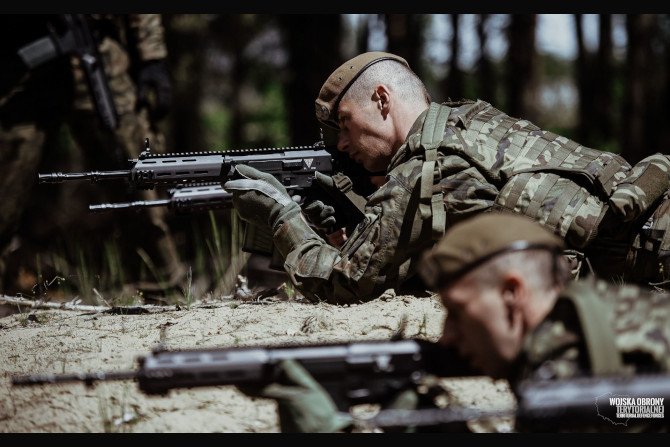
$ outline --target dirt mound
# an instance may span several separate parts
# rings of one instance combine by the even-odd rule
[[[388,292],[381,298],[368,303],[346,306],[307,303],[299,300],[266,299],[261,301],[221,300],[194,303],[187,308],[163,308],[129,314],[90,310],[30,309],[0,318],[0,355],[4,360],[0,365],[0,432],[275,432],[279,431],[274,401],[249,398],[231,386],[174,390],[164,397],[144,395],[133,381],[101,382],[91,389],[77,383],[30,387],[11,387],[10,376],[40,373],[68,373],[135,369],[137,356],[146,355],[161,342],[169,349],[323,343],[358,340],[389,339],[401,329],[405,337],[418,337],[436,340],[440,332],[445,312],[436,297],[397,296]],[[495,383],[486,379],[461,379],[448,381],[447,385],[458,399],[469,405],[487,408],[509,405],[513,400],[506,383]],[[493,427],[481,426],[483,430],[509,430],[509,421],[502,421]]]

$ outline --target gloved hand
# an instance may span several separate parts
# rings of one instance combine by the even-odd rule
[[[171,83],[166,63],[164,59],[158,59],[144,62],[138,73],[138,97],[137,108],[147,107],[151,118],[154,120],[159,120],[165,117],[168,113],[170,109],[172,98],[172,90]]]
[[[270,227],[274,233],[277,226],[301,213],[300,206],[292,199],[283,185],[273,176],[246,165],[239,165],[234,167],[241,178],[227,181],[223,186],[225,190],[231,192],[233,205],[242,220],[261,226]]]
[[[336,219],[335,214],[335,209],[331,206],[326,204],[320,200],[314,200],[303,206],[303,211],[309,221],[316,227],[327,232],[331,232],[335,230]],[[340,190],[336,187],[334,179],[329,176],[316,171],[315,174],[315,182],[331,197],[337,194],[342,194]]]
[[[303,209],[303,211],[309,221],[316,227],[327,232],[332,232],[335,228],[336,221],[335,214],[335,209],[331,206],[326,204],[320,200],[315,200],[306,205]]]
[[[253,397],[259,397],[277,400],[280,427],[282,432],[301,432],[305,433],[322,432],[336,432],[342,430],[351,424],[352,420],[348,413],[339,412],[331,397],[319,383],[296,360],[289,359],[281,361],[278,365],[279,371],[279,381],[271,384],[258,391],[243,387],[237,387],[243,392]]]

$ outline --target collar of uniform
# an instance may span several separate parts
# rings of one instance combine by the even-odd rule
[[[428,108],[420,114],[415,121],[409,131],[404,143],[394,155],[391,160],[387,172],[389,172],[396,167],[408,159],[417,150],[420,143],[420,132],[423,126],[428,110]]]

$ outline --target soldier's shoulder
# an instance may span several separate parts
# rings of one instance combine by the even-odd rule
[[[572,281],[567,285],[562,294],[565,295],[585,295],[583,294],[595,295],[599,297],[633,297],[657,295],[666,295],[670,296],[669,292],[655,290],[634,284],[622,282],[623,283],[615,283],[611,281],[595,277],[589,277],[582,279]]]

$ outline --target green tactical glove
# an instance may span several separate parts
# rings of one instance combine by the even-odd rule
[[[278,382],[268,385],[257,393],[245,389],[241,390],[253,397],[261,397],[276,400],[281,431],[286,433],[291,432],[311,433],[316,432],[338,432],[349,426],[352,420],[348,413],[339,412],[331,397],[325,390],[305,369],[301,364],[294,360],[289,359],[281,361],[278,365],[279,373]]]
[[[300,205],[294,202],[283,185],[272,175],[245,165],[239,165],[234,168],[242,178],[227,181],[222,187],[232,194],[233,205],[242,220],[261,226],[269,226],[274,231],[280,224],[301,213]]]
[[[321,239],[307,223],[302,215],[300,206],[292,199],[285,188],[274,176],[245,165],[236,166],[237,173],[243,178],[227,181],[222,187],[231,193],[233,205],[241,219],[256,225],[270,227],[273,233],[273,240],[278,251],[285,259],[295,246],[308,239]]]
[[[332,232],[335,227],[336,221],[334,208],[331,206],[326,204],[320,200],[315,200],[306,205],[303,210],[309,221],[316,227],[326,232]]]
[[[309,221],[316,227],[326,232],[330,232],[334,231],[336,223],[335,211],[334,207],[327,205],[322,200],[315,200],[308,203],[303,207],[303,211]],[[317,171],[315,174],[315,181],[331,198],[335,194],[342,194],[336,186],[333,178]]]

